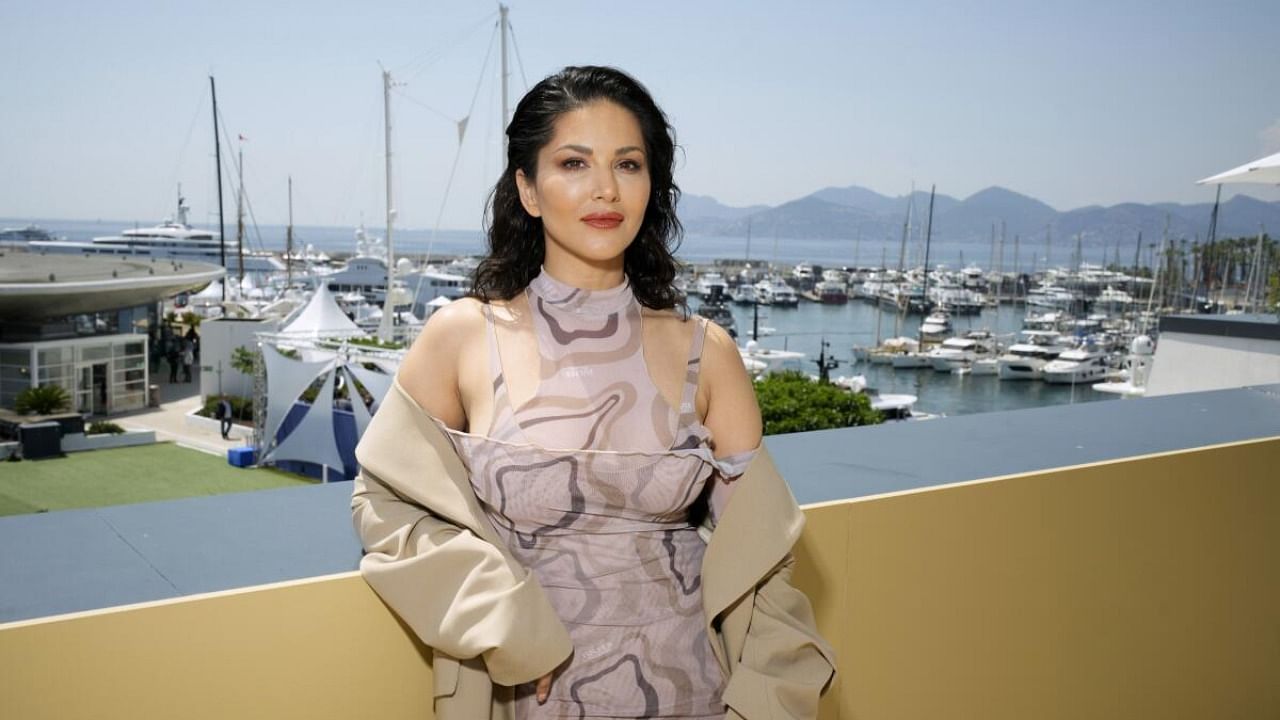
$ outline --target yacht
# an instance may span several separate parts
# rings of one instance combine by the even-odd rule
[[[1010,346],[1005,353],[998,358],[998,374],[1001,380],[1042,379],[1044,366],[1057,357],[1068,348],[1062,344],[1060,333],[1055,331],[1033,330],[1025,330],[1020,333],[1020,341]]]
[[[1134,298],[1128,293],[1122,290],[1118,290],[1111,286],[1107,286],[1093,301],[1093,308],[1099,312],[1120,314],[1129,311],[1134,305]]]
[[[815,284],[815,292],[823,304],[844,304],[848,302],[848,293],[844,283],[825,279]]]
[[[749,283],[744,282],[734,287],[730,292],[730,297],[734,303],[744,305],[751,305],[756,303],[756,289],[754,285]]]
[[[1045,365],[1042,372],[1044,381],[1053,384],[1072,384],[1097,382],[1106,378],[1109,372],[1107,364],[1108,354],[1096,345],[1086,344],[1086,345],[1066,351]]]
[[[775,305],[787,307],[796,307],[799,302],[799,296],[790,286],[780,280],[774,279],[765,279],[756,284],[755,289],[757,303],[763,305]]]
[[[0,244],[25,244],[35,241],[39,242],[56,240],[56,238],[47,231],[33,224],[18,228],[5,228],[0,231]]]
[[[963,368],[971,368],[976,360],[991,357],[994,340],[989,332],[981,331],[974,331],[963,337],[955,337],[944,340],[942,344],[929,352],[929,359],[934,369],[940,372],[951,372]]]
[[[229,273],[238,268],[240,254],[236,244],[231,241],[224,241],[211,231],[192,228],[188,223],[189,208],[185,203],[185,198],[179,195],[177,221],[169,219],[154,227],[126,229],[116,236],[96,237],[89,241],[53,240],[33,240],[27,244],[32,251],[123,256],[180,261],[194,261],[223,266],[222,252],[225,248],[226,267]],[[271,253],[245,250],[243,254],[244,272],[254,274],[269,274],[284,271],[285,265]]]
[[[704,298],[710,297],[719,287],[719,292],[723,292],[727,285],[725,280],[722,274],[718,272],[707,272],[700,275],[695,286],[694,293]]]
[[[952,331],[952,324],[948,312],[935,308],[923,321],[919,329],[922,340],[927,341],[936,341],[940,340]]]
[[[802,371],[806,354],[801,352],[773,349],[761,347],[757,341],[749,340],[746,345],[739,348],[740,354],[749,373],[754,377],[773,372],[790,369]]]
[[[1064,288],[1051,285],[1046,285],[1027,292],[1026,305],[1055,310],[1070,310],[1078,302],[1075,294]]]
[[[733,316],[724,300],[723,286],[719,286],[706,296],[697,311],[698,315],[714,322],[726,330],[733,339],[737,337],[736,323]]]

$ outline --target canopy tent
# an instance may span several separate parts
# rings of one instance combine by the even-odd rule
[[[342,337],[361,336],[365,334],[340,308],[325,284],[321,281],[308,303],[286,326],[281,329],[282,334],[313,337]]]
[[[1280,185],[1280,152],[1272,155],[1253,161],[1216,175],[1197,181],[1197,184],[1251,183]]]

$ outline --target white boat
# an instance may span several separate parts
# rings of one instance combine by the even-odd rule
[[[754,285],[749,283],[741,283],[733,288],[729,293],[732,300],[735,304],[751,305],[756,303],[756,290]]]
[[[939,341],[952,332],[952,324],[949,315],[944,311],[936,309],[926,317],[919,328],[922,340],[929,341]]]
[[[940,372],[952,372],[958,369],[971,367],[976,360],[991,356],[993,341],[989,332],[976,331],[963,337],[948,338],[939,346],[929,351],[930,362],[933,368]]]
[[[1055,331],[1025,330],[1020,333],[1021,341],[1012,345],[998,359],[999,367],[998,374],[1001,380],[1037,380],[1042,378],[1044,366],[1069,348],[1061,343],[1061,334]]]
[[[1122,290],[1118,290],[1111,286],[1107,286],[1093,301],[1093,308],[1097,311],[1109,313],[1125,313],[1133,307],[1135,300],[1130,294]]]
[[[914,406],[918,399],[917,396],[906,394],[868,394],[871,408],[883,414],[886,421],[909,421],[933,419],[938,415],[918,413],[914,411]]]
[[[1057,310],[1070,310],[1079,301],[1075,294],[1064,288],[1051,285],[1046,285],[1029,291],[1025,299],[1026,305]]]
[[[1107,365],[1107,353],[1093,344],[1065,351],[1055,359],[1045,365],[1042,372],[1044,382],[1055,384],[1074,384],[1098,382],[1106,378],[1109,372]]]
[[[891,364],[893,356],[911,352],[919,351],[919,342],[913,338],[898,337],[885,340],[878,346],[865,351],[865,359],[874,364]],[[855,357],[859,355],[859,350],[855,348]]]
[[[805,353],[793,351],[771,349],[762,347],[754,340],[750,340],[744,346],[740,346],[739,351],[749,372],[754,376],[780,371],[786,369],[803,370],[803,362],[806,357]]]
[[[815,285],[815,292],[823,304],[845,304],[848,300],[848,295],[845,283],[827,280],[823,280]]]
[[[724,291],[726,287],[726,282],[722,274],[718,272],[711,271],[704,273],[699,276],[695,286],[694,293],[704,298],[709,297],[716,291],[714,288],[718,287],[720,292]]]
[[[999,369],[999,363],[998,358],[992,357],[988,357],[975,360],[968,369],[968,374],[976,376],[993,376],[998,375]]]
[[[202,262],[222,267],[224,249],[228,275],[238,271],[240,258],[235,241],[223,241],[212,231],[193,228],[187,223],[189,210],[184,198],[179,194],[177,220],[167,219],[160,224],[152,227],[126,229],[116,236],[96,237],[89,241],[55,240],[34,240],[28,243],[28,248],[50,252],[100,255],[146,259]],[[263,276],[285,271],[285,265],[271,253],[245,250],[242,255],[245,273]]]
[[[799,297],[791,287],[781,280],[771,279],[767,279],[759,281],[755,286],[756,300],[759,305],[776,305],[786,307],[796,307],[799,302]]]
[[[931,359],[928,352],[914,351],[908,351],[893,355],[889,359],[891,365],[896,369],[921,369],[931,367]]]

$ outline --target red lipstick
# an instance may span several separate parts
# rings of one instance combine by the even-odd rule
[[[593,227],[601,229],[613,229],[619,226],[622,222],[624,218],[620,213],[612,212],[604,212],[600,213],[592,213],[580,218],[581,221]]]

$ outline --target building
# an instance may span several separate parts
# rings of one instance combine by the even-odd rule
[[[69,392],[74,412],[96,415],[108,415],[144,407],[149,401],[150,373],[157,358],[151,344],[163,338],[159,301],[201,288],[226,274],[222,268],[202,263],[168,260],[95,257],[6,250],[0,252],[0,409],[13,407],[19,392],[44,384],[60,385]]]

